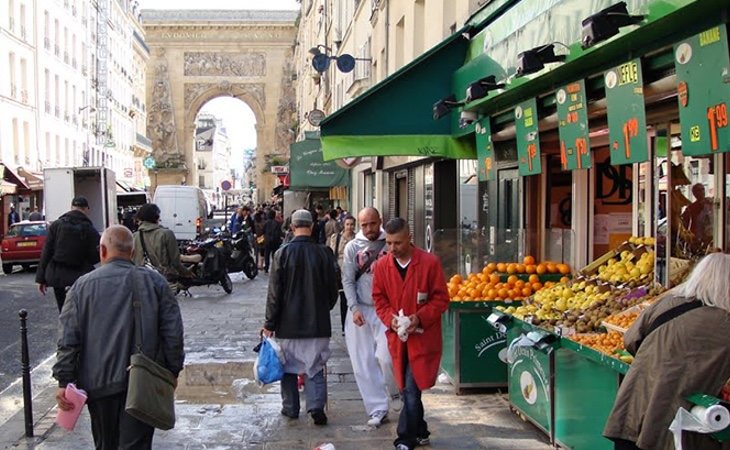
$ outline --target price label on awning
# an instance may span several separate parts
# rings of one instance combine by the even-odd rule
[[[491,135],[490,117],[485,117],[476,123],[475,130],[477,151],[478,165],[477,163],[479,181],[488,181],[494,179],[495,168],[494,151]]]
[[[610,156],[612,165],[620,165],[648,161],[648,149],[642,73],[640,59],[635,59],[610,70],[604,73],[606,96],[608,107],[607,111],[609,130]]]
[[[540,148],[538,126],[538,118],[536,101],[534,98],[518,105],[514,108],[516,132],[516,139],[518,155],[518,167],[520,175],[528,175],[539,174],[541,170]]]
[[[565,170],[583,169],[590,168],[591,164],[586,94],[584,79],[580,80],[560,88],[556,93],[557,110],[559,121],[560,153],[561,167]]]
[[[730,99],[730,57],[728,53],[728,40],[725,24],[712,28],[674,45],[675,66],[678,85],[677,89],[683,154],[689,156],[697,156],[730,151],[730,127],[728,123],[728,103]]]

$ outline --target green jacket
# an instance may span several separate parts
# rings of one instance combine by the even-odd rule
[[[140,266],[144,264],[144,253],[142,243],[140,237],[140,233],[144,233],[144,241],[149,257],[151,263],[157,267],[182,276],[188,272],[182,264],[180,260],[180,255],[178,245],[173,231],[166,228],[156,223],[142,222],[137,230],[134,234],[134,249],[133,262]]]

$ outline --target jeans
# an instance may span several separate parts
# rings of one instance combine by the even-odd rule
[[[136,450],[151,449],[154,432],[154,428],[132,417],[125,412],[126,392],[90,401],[87,404],[91,420],[92,433],[96,450],[110,450],[125,449]]]
[[[307,412],[311,412],[315,410],[324,410],[327,399],[327,386],[323,369],[314,376],[310,378],[305,374],[304,392],[306,400]],[[298,374],[285,373],[281,381],[281,393],[283,410],[290,416],[298,416],[300,409],[300,399],[297,384]]]
[[[418,387],[413,376],[407,356],[404,359],[405,369],[405,387],[401,392],[401,396],[403,403],[403,409],[401,410],[397,427],[397,437],[393,444],[396,446],[400,444],[406,445],[410,449],[417,447],[417,442],[416,438],[426,438],[431,434],[428,430],[427,424],[424,419],[424,410],[421,397],[422,393]]]

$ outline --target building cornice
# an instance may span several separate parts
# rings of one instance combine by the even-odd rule
[[[299,10],[141,10],[142,23],[146,25],[154,23],[189,22],[228,23],[288,23],[293,24],[296,20],[299,14]]]
[[[188,43],[192,40],[197,41],[210,41],[221,42],[221,36],[225,35],[227,40],[242,42],[278,42],[290,46],[296,36],[296,28],[291,24],[268,25],[240,24],[145,24],[145,41],[148,45],[153,42],[164,41],[183,41]]]

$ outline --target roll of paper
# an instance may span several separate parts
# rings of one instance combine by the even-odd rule
[[[672,432],[674,437],[675,447],[678,450],[682,450],[682,431],[691,431],[701,433],[712,433],[720,431],[730,426],[730,411],[720,404],[711,406],[702,406],[696,405],[688,411],[680,406],[669,428]]]

